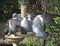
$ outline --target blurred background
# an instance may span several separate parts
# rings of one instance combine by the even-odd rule
[[[33,15],[34,16],[38,15],[39,14],[43,14],[43,13],[45,10],[46,15],[47,14],[59,15],[60,16],[60,0],[43,0],[45,1],[44,5],[46,9],[44,10],[43,7],[42,0],[24,0],[28,3],[27,8],[27,12]],[[23,0],[0,0],[0,24],[0,28],[3,27],[2,25],[1,27],[2,23],[4,25],[4,23],[6,23],[8,19],[10,19],[12,17],[12,13],[21,13],[20,8],[20,2]],[[46,30],[45,31],[49,33],[49,36],[45,44],[47,45],[45,46],[60,46],[60,17],[56,17],[55,19],[54,17],[55,23],[57,25],[58,25],[58,27],[56,26],[54,25],[50,26],[52,30],[51,31],[48,25],[46,25]],[[26,40],[29,40],[27,42],[27,46],[31,46],[29,45],[32,43],[33,46],[42,46],[43,44],[43,40],[39,40],[41,39],[33,41],[32,40],[30,37]],[[22,46],[24,46],[23,44]],[[31,41],[32,41],[33,42],[31,42]]]

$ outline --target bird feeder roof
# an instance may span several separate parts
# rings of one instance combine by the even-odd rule
[[[27,2],[22,1],[21,4],[22,5],[27,5]]]

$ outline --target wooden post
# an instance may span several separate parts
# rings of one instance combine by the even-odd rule
[[[22,18],[26,17],[26,6],[25,5],[21,5],[21,16]]]
[[[26,17],[26,2],[21,2],[21,16],[22,18]]]

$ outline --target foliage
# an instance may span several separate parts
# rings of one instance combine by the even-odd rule
[[[12,13],[17,12],[19,12],[18,5],[16,4],[18,4],[17,0],[4,0],[6,1],[2,0],[0,3],[1,3],[0,8],[0,20],[4,20],[5,21],[10,18],[11,18]]]
[[[27,37],[27,46],[31,46],[31,38],[29,37]]]
[[[47,12],[52,14],[56,14],[60,15],[60,5],[59,0],[49,0],[51,1],[46,1],[48,2],[47,11]]]
[[[58,24],[60,24],[60,17],[55,17],[57,18],[53,18],[55,19],[55,23]]]

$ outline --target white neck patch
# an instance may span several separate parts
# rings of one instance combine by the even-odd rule
[[[18,19],[16,18],[11,18],[14,19]]]

